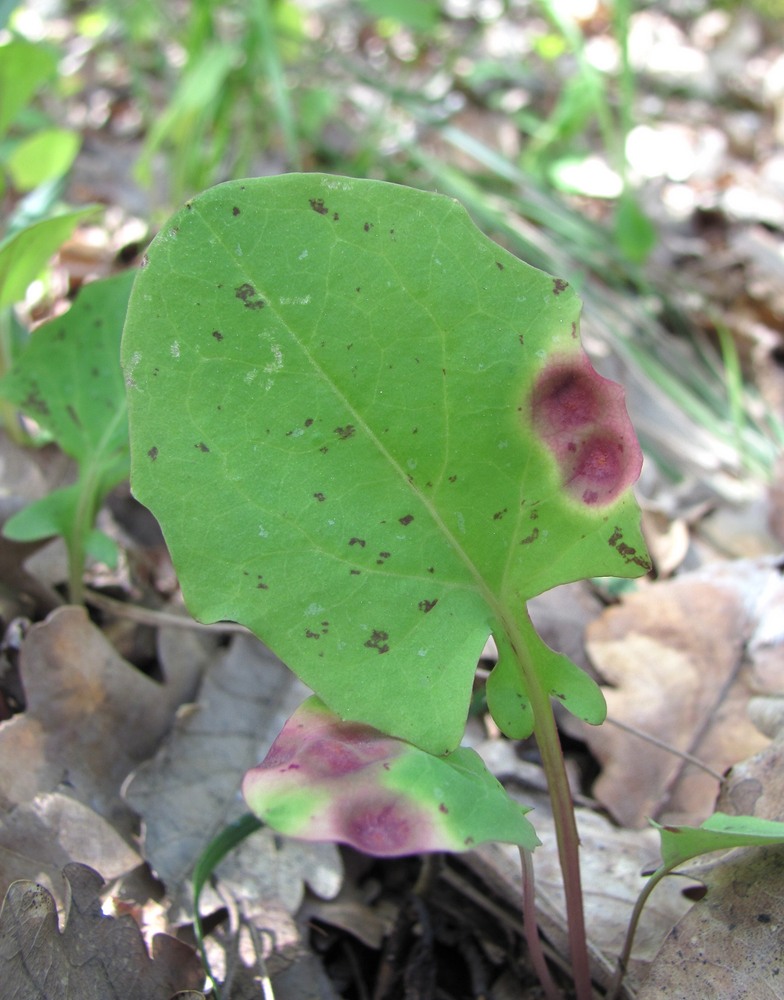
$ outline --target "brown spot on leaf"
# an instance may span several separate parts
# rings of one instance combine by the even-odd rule
[[[203,453],[209,453],[210,449],[204,442],[199,442],[194,446]]]
[[[391,553],[384,551],[379,553],[379,557],[376,561],[377,565],[382,565],[386,560],[390,558]]]
[[[265,300],[259,297],[253,285],[246,282],[235,288],[235,297],[242,301],[245,307],[249,309],[256,310],[262,309],[266,304]]]
[[[505,514],[509,510],[506,508],[502,508],[504,509],[498,511],[493,514],[493,520],[501,520]]]
[[[438,599],[428,600],[423,598],[418,604],[418,609],[422,612],[426,614],[430,612],[434,608],[438,602]]]
[[[409,514],[398,519],[401,525],[406,526],[410,524],[414,519],[413,515]]]
[[[238,206],[233,206],[232,211],[233,216],[237,216],[241,214],[240,210]]]
[[[346,440],[354,435],[356,431],[354,425],[348,424],[344,427],[336,427],[333,432],[342,440]]]
[[[357,569],[351,569],[350,571],[350,575],[360,575],[361,571]]]
[[[158,458],[159,450],[157,446],[153,446],[148,450],[147,455],[150,459],[153,462]]]
[[[526,545],[535,542],[539,535],[539,528],[535,527],[530,535],[525,538],[521,540],[520,544]]]
[[[369,222],[365,222],[363,226],[363,228],[365,232],[369,232],[373,227],[373,223]]]
[[[387,653],[390,649],[388,642],[389,637],[388,633],[382,630],[373,630],[369,639],[364,643],[365,647],[378,650],[379,654]]]
[[[319,198],[313,198],[308,200],[312,209],[319,214],[324,215],[328,214],[328,209],[325,205],[323,199]]]
[[[223,334],[217,329],[212,331],[212,337],[217,341],[222,341],[224,338]]]
[[[66,407],[66,411],[69,417],[72,421],[78,428],[82,427],[81,421],[76,411],[72,405],[68,404]]]
[[[553,293],[556,297],[568,288],[568,282],[561,278],[553,278]]]
[[[304,422],[304,426],[305,428],[309,428],[313,423],[314,422],[312,418],[307,418]]]
[[[323,502],[327,499],[326,498],[325,494],[321,492],[317,492],[313,494],[313,496],[318,502]]]
[[[40,389],[37,383],[33,381],[25,398],[21,401],[20,406],[22,410],[31,410],[42,415],[48,415],[50,412],[50,408],[40,394]]]
[[[349,546],[359,545],[360,547],[364,548],[366,544],[365,540],[357,537],[353,537],[348,541]]]

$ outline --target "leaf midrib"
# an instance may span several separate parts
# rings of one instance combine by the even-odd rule
[[[361,414],[313,356],[290,325],[272,303],[273,296],[260,286],[255,276],[237,261],[219,230],[212,227],[194,203],[188,214],[199,219],[206,230],[220,245],[238,272],[259,292],[265,296],[266,306],[275,316],[313,370],[348,412],[379,453],[426,510],[435,526],[449,546],[459,557],[473,583],[473,589],[480,595],[491,610],[498,624],[502,623],[510,612],[503,606],[499,595],[494,593],[473,561],[448,527],[433,503],[409,478],[408,474],[391,454]],[[445,407],[446,423],[448,427],[449,413]],[[341,236],[334,236],[335,241],[341,241]]]

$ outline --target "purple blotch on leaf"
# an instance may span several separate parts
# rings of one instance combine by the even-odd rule
[[[358,803],[355,809],[341,817],[342,840],[369,854],[387,856],[391,854],[405,853],[411,841],[412,827],[422,819],[415,815],[414,809],[407,805],[401,796],[388,793],[375,801]]]
[[[445,847],[443,834],[438,834],[428,813],[412,797],[383,785],[391,763],[397,758],[412,751],[411,747],[363,724],[342,721],[311,698],[300,707],[286,724],[262,763],[248,772],[243,783],[243,792],[251,808],[263,817],[268,809],[279,810],[287,795],[313,794],[313,807],[286,832],[309,839],[338,841],[377,856],[396,856]]]
[[[539,374],[531,395],[531,416],[533,428],[558,462],[564,487],[571,496],[588,506],[602,506],[612,502],[638,478],[642,463],[642,453],[626,409],[622,387],[598,374],[583,351],[574,354],[562,355],[551,360]]]

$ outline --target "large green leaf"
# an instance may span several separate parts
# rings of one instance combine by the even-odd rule
[[[490,631],[503,651],[492,698],[507,730],[530,728],[518,658],[546,653],[547,687],[576,713],[599,723],[605,707],[597,689],[544,646],[526,622],[525,599],[557,584],[589,575],[637,576],[647,565],[630,485],[639,472],[640,454],[618,387],[595,374],[581,350],[577,333],[579,302],[567,283],[530,268],[488,240],[453,200],[379,182],[314,175],[290,175],[221,185],[187,204],[157,236],[132,294],[123,347],[131,426],[132,488],[162,523],[190,610],[202,620],[234,619],[254,629],[341,717],[359,720],[439,754],[455,748],[462,733],[477,658]]]

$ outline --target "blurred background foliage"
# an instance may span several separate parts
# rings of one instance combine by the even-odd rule
[[[584,336],[597,368],[627,385],[632,415],[649,459],[642,489],[650,496],[679,496],[685,505],[714,496],[738,501],[755,494],[772,475],[784,437],[776,396],[760,389],[760,347],[728,317],[729,293],[706,282],[704,226],[737,222],[723,199],[731,185],[725,175],[742,169],[775,140],[784,112],[760,87],[750,57],[775,66],[782,39],[781,0],[759,0],[754,11],[732,2],[632,5],[631,0],[228,0],[137,0],[5,2],[0,3],[0,190],[4,210],[4,246],[21,227],[62,215],[67,206],[98,202],[105,206],[104,228],[125,232],[131,218],[138,247],[182,200],[221,180],[299,170],[320,170],[389,180],[452,194],[463,202],[481,227],[525,261],[571,280],[585,301]],[[776,233],[784,227],[775,210],[760,223]],[[717,142],[714,135],[734,132],[745,140]]]

